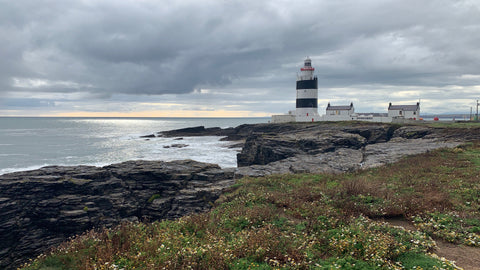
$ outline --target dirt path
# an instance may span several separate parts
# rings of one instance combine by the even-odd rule
[[[449,260],[454,261],[457,266],[462,268],[465,270],[480,270],[480,248],[458,245],[446,242],[440,239],[435,239],[438,247],[435,252],[439,257],[443,257]],[[400,226],[406,229],[411,230],[416,230],[416,228],[408,221],[402,218],[394,218],[382,220],[388,223],[395,226]]]
[[[439,240],[436,241],[438,248],[435,252],[438,256],[443,257],[449,260],[455,261],[456,265],[466,270],[480,270],[480,248],[471,247],[467,246],[461,246]]]

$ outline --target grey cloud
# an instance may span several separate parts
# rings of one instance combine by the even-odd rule
[[[170,10],[162,5],[157,5],[151,10],[137,2],[116,3],[114,5],[80,6],[74,4],[65,12],[58,11],[59,14],[52,14],[57,20],[53,22],[49,20],[43,21],[41,16],[33,16],[39,20],[31,22],[29,47],[22,52],[29,56],[26,60],[30,70],[40,78],[88,83],[103,91],[142,93],[153,94],[190,92],[196,85],[224,85],[230,83],[231,78],[251,74],[253,65],[263,69],[259,59],[268,57],[269,45],[260,44],[267,34],[255,34],[249,37],[251,30],[242,16],[236,23],[234,17],[216,19],[215,6],[212,11],[208,6],[202,10],[175,7]],[[246,28],[233,29],[229,21],[236,25]],[[220,24],[225,20],[227,27]],[[243,32],[245,36],[239,36],[239,32]],[[213,16],[214,19],[205,19]]]
[[[16,1],[0,0],[0,40],[4,47],[0,51],[0,92],[28,91],[73,93],[78,92],[94,93],[100,98],[108,98],[117,93],[150,95],[173,94],[187,94],[198,88],[237,89],[263,89],[294,88],[294,75],[305,56],[312,56],[322,88],[351,87],[376,84],[398,86],[441,87],[449,85],[471,86],[480,84],[478,80],[461,78],[464,74],[478,75],[480,68],[479,3],[472,1],[412,1],[307,1],[299,2],[257,1],[122,1],[30,0]],[[71,87],[55,84],[33,89],[13,86],[13,78],[47,80],[53,82],[71,82]]]
[[[11,99],[0,100],[0,105],[5,108],[22,108],[27,107],[25,108],[45,107],[55,107],[55,102],[51,100],[47,100],[30,98],[9,98]]]

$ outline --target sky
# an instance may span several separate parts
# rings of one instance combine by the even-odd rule
[[[0,0],[0,116],[72,116],[211,117],[259,117],[285,113],[295,109],[296,77],[306,57],[311,57],[319,85],[319,113],[323,114],[328,103],[339,105],[354,103],[356,112],[387,112],[388,103],[400,105],[421,102],[421,112],[429,114],[452,113],[470,114],[480,96],[480,0],[319,0],[315,1],[259,0],[168,0]]]

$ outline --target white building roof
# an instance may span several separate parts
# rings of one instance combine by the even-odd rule
[[[416,105],[392,105],[392,103],[390,103],[388,109],[389,110],[393,110],[410,111],[415,111],[419,110],[419,105],[421,104],[417,103]]]
[[[326,109],[327,110],[351,110],[352,106],[353,108],[353,103],[352,103],[349,105],[333,106],[329,105],[331,104],[329,102],[328,105]]]

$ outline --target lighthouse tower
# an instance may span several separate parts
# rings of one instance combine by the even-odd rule
[[[295,117],[297,122],[311,122],[315,121],[319,118],[318,111],[318,84],[317,77],[313,75],[314,69],[311,65],[311,59],[307,57],[304,62],[304,66],[301,70],[301,74],[297,76],[296,89],[296,106]]]

